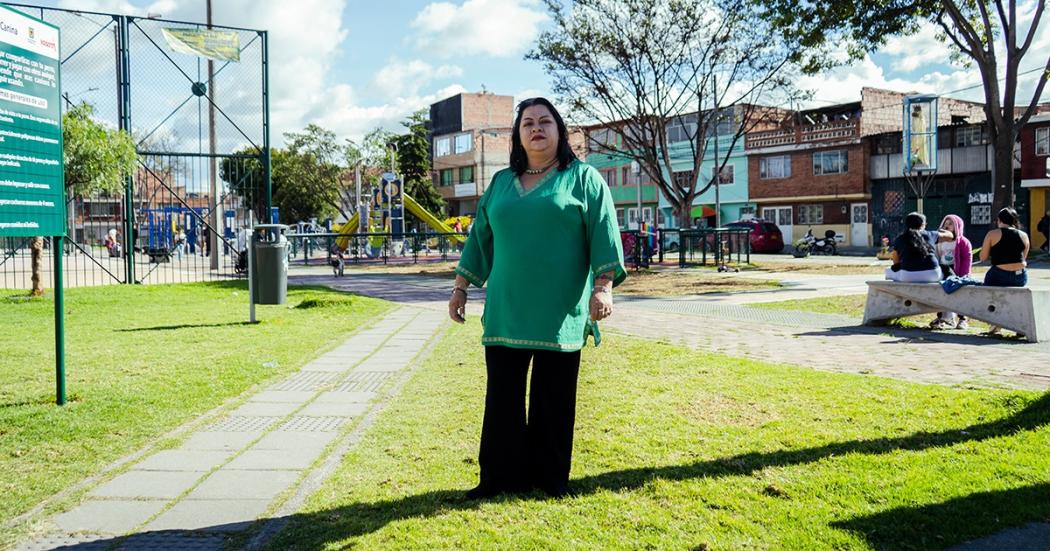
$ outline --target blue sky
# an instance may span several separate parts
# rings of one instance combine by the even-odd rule
[[[398,130],[398,122],[412,112],[457,92],[486,90],[519,98],[547,93],[550,83],[540,65],[522,58],[549,21],[539,0],[452,0],[437,2],[420,0],[214,0],[215,23],[270,30],[272,109],[275,140],[281,132],[299,129],[313,121],[355,140],[377,125]],[[908,38],[899,39],[861,61],[827,74],[803,79],[801,85],[815,90],[816,105],[859,100],[861,86],[939,94],[981,83],[975,70],[947,65],[948,48],[936,39],[936,29],[931,26]],[[205,0],[50,0],[39,4],[75,9],[143,15],[151,13],[172,19],[204,21]],[[1050,21],[1045,21],[1022,70],[1038,64],[1038,56],[1050,51]],[[982,99],[979,88],[955,95],[967,99]],[[1035,0],[1022,0],[1021,21]]]

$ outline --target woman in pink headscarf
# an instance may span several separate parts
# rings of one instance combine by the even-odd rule
[[[971,272],[972,258],[972,244],[964,235],[964,222],[958,215],[948,214],[942,221],[940,229],[953,233],[952,239],[942,237],[937,244],[937,255],[942,271],[943,279],[953,275],[961,277],[969,276]],[[931,322],[931,328],[938,329],[949,329],[953,328],[966,329],[968,325],[966,317],[952,312],[939,312],[937,319]]]

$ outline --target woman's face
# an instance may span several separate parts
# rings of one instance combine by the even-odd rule
[[[557,124],[549,109],[543,105],[532,105],[523,111],[518,131],[522,145],[529,157],[536,154],[552,154],[556,152],[559,138]]]
[[[948,231],[955,232],[956,230],[954,220],[950,218],[946,218],[942,223],[941,229]]]

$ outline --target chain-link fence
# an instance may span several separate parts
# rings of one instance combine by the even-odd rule
[[[220,26],[211,27],[237,36],[239,61],[215,61],[174,51],[165,40],[164,30],[193,31],[209,28],[203,24],[11,4],[25,13],[61,28],[61,89],[64,109],[85,101],[93,107],[95,119],[109,127],[126,130],[133,136],[139,156],[138,168],[127,180],[123,193],[101,193],[69,198],[64,270],[66,286],[130,283],[174,283],[229,278],[237,275],[238,231],[252,220],[269,221],[269,141],[267,32]],[[29,239],[0,239],[0,288],[28,289],[31,280]]]

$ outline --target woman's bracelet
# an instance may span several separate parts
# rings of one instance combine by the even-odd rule
[[[605,286],[595,286],[592,292],[592,294],[603,293],[612,295],[611,294],[611,289]]]
[[[454,286],[452,292],[453,295],[457,291],[463,293],[464,297],[468,296],[466,289],[458,286]]]

